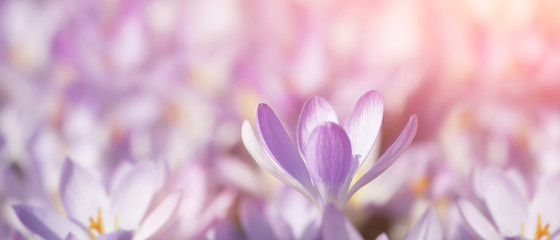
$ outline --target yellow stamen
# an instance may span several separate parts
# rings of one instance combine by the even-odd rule
[[[102,220],[101,213],[101,209],[98,209],[97,219],[96,221],[91,217],[89,218],[90,224],[88,228],[88,233],[89,233],[91,238],[96,240],[96,236],[93,232],[93,230],[96,230],[98,234],[96,235],[100,235],[104,233],[103,225]]]
[[[521,222],[521,237],[525,237],[525,233],[524,222]]]
[[[118,217],[116,214],[114,217],[114,230],[117,231],[118,229]]]
[[[537,225],[537,229],[535,235],[535,240],[539,240],[543,237],[546,236],[546,239],[549,240],[551,239],[551,234],[549,231],[550,224],[547,223],[543,228],[540,214],[538,214]]]

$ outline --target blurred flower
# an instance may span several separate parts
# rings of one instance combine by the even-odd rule
[[[557,239],[560,235],[560,222],[559,213],[560,192],[557,185],[560,180],[560,174],[556,174],[542,180],[533,197],[529,200],[527,186],[522,178],[516,178],[495,167],[487,167],[481,175],[481,191],[482,207],[478,208],[469,200],[461,199],[457,202],[464,221],[471,230],[482,239],[499,239],[515,237],[540,239],[544,237],[548,239]]]
[[[265,145],[264,147],[256,137],[248,121],[243,124],[242,136],[245,146],[259,165],[286,184],[296,189],[313,201],[317,206],[324,207],[328,202],[340,207],[360,188],[374,179],[390,166],[406,148],[412,140],[416,131],[417,121],[415,116],[411,117],[409,122],[399,137],[374,166],[370,169],[350,188],[350,184],[356,172],[371,151],[379,131],[383,112],[383,104],[380,96],[375,90],[362,95],[343,129],[339,124],[336,116],[331,106],[323,98],[315,97],[307,101],[302,110],[298,122],[297,141],[299,149],[295,147],[283,126],[269,106],[265,104],[260,104],[257,113],[257,123],[260,137]]]
[[[176,217],[165,232],[159,235],[162,239],[171,239],[175,238],[186,239],[199,239],[204,237],[211,228],[215,227],[232,211],[232,206],[238,195],[237,190],[221,186],[216,186],[216,180],[206,165],[199,161],[193,161],[186,164],[174,174],[169,182],[168,187],[169,191],[181,191],[186,193],[181,202],[181,206],[176,209]]]
[[[152,211],[147,215],[148,210],[157,186],[157,174],[155,165],[147,161],[137,164],[123,174],[113,176],[113,183],[116,187],[110,198],[100,180],[90,172],[67,159],[65,164],[60,183],[61,198],[67,218],[60,215],[53,210],[25,205],[15,205],[14,209],[21,222],[32,232],[46,239],[63,239],[72,235],[78,239],[103,239],[102,236],[127,234],[128,239],[132,239],[132,235],[125,232],[133,232],[134,239],[146,239],[151,237],[171,219],[179,205],[183,194],[179,191],[169,195]]]

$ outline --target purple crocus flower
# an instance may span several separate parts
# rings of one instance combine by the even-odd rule
[[[558,204],[560,200],[560,192],[558,186],[560,179],[560,172],[542,179],[532,198],[528,199],[527,191],[524,187],[523,179],[512,177],[497,167],[488,167],[483,172],[481,178],[482,183],[480,196],[484,207],[479,208],[472,202],[465,199],[459,199],[457,203],[466,226],[481,239],[503,239],[507,238],[534,239],[560,239],[560,209]]]
[[[254,133],[250,124],[247,120],[243,123],[242,132],[242,139],[247,149],[260,166],[286,184],[296,189],[310,199],[313,203],[321,208],[330,203],[340,207],[358,190],[384,172],[404,151],[411,142],[415,135],[417,127],[417,116],[412,116],[404,130],[383,156],[360,178],[351,187],[350,185],[355,174],[370,152],[377,138],[381,125],[383,113],[383,103],[380,94],[373,90],[363,95],[358,101],[349,118],[343,126],[339,125],[337,117],[333,109],[327,101],[320,97],[313,97],[306,102],[300,114],[297,129],[297,148],[293,143],[280,121],[270,107],[265,104],[259,104],[257,112],[257,119],[258,137]]]
[[[182,197],[182,192],[178,191],[169,195],[161,201],[159,205],[148,214],[148,210],[157,187],[157,170],[152,162],[146,161],[137,164],[133,167],[122,177],[113,177],[113,185],[117,186],[115,191],[109,196],[98,178],[86,169],[75,164],[67,158],[62,175],[60,187],[61,198],[65,212],[68,218],[62,216],[53,210],[25,205],[17,205],[13,208],[21,222],[32,232],[45,239],[133,239],[147,239],[155,234],[171,219],[179,205]]]

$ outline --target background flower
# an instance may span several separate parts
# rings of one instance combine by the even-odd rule
[[[365,144],[356,144],[353,139],[359,136],[340,124],[350,142],[352,156],[359,155],[360,170],[351,171],[354,182],[328,171],[307,171],[322,192],[310,198],[326,202],[334,199],[342,204],[348,200],[328,195],[333,179],[345,179],[345,184],[362,187],[340,210],[364,238],[369,239],[385,234],[391,239],[403,239],[430,206],[441,220],[444,237],[465,236],[459,211],[460,199],[468,200],[484,213],[481,175],[489,165],[504,170],[514,183],[528,186],[519,193],[528,199],[535,195],[540,181],[555,176],[560,169],[558,158],[560,102],[558,96],[560,69],[560,21],[557,1],[384,0],[376,1],[292,0],[272,2],[260,0],[87,0],[69,1],[4,0],[0,2],[0,166],[0,238],[18,237],[35,238],[21,223],[13,210],[13,205],[35,206],[61,212],[64,208],[60,183],[67,156],[89,171],[100,173],[102,189],[113,192],[113,176],[120,176],[145,159],[152,159],[158,171],[153,202],[158,203],[178,189],[183,191],[182,203],[169,227],[159,234],[165,238],[246,237],[238,216],[244,199],[256,199],[264,206],[275,206],[285,185],[258,166],[246,149],[241,129],[248,133],[260,103],[267,103],[282,122],[286,135],[294,137],[297,153],[314,150],[298,141],[300,110],[311,107],[305,100],[317,95],[329,103],[338,120],[352,119],[352,107],[367,90],[374,89],[383,97],[383,115],[371,122]],[[412,115],[417,115],[417,134],[402,158],[373,179],[367,172],[382,154],[389,151]],[[313,135],[313,127],[305,128],[303,140],[332,146],[326,160],[337,152],[332,126]]]

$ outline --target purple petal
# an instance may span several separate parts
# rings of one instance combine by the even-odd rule
[[[116,216],[118,220],[118,225],[120,229],[131,230],[136,229],[145,215],[156,189],[157,179],[157,170],[155,164],[149,161],[143,161],[143,162],[136,164],[134,168],[124,179],[113,195],[112,204],[112,211]]]
[[[73,233],[80,239],[89,239],[89,236],[78,225],[59,215],[55,212],[50,210],[21,205],[15,205],[13,208],[17,216],[23,225],[32,232],[40,236],[45,239],[63,239],[67,237],[69,233]]]
[[[457,201],[457,205],[464,223],[470,230],[476,234],[482,239],[501,239],[500,235],[490,221],[471,203],[465,200],[461,199]]]
[[[315,128],[328,122],[338,123],[337,117],[333,109],[329,103],[324,99],[320,97],[313,97],[306,101],[303,107],[299,116],[298,124],[297,128],[298,146],[301,152],[305,154],[306,147],[308,143],[310,136],[315,129]]]
[[[406,149],[412,141],[416,133],[417,127],[417,118],[414,114],[410,119],[406,126],[394,143],[390,147],[381,157],[370,170],[363,175],[352,187],[347,195],[347,199],[351,196],[358,190],[365,185],[370,182],[382,173],[394,163],[397,159]]]
[[[526,204],[517,188],[500,169],[493,167],[489,167],[483,172],[482,181],[484,185],[484,199],[487,207],[502,236],[514,237],[520,234],[522,222],[526,220],[528,214]]]
[[[443,230],[438,218],[437,214],[433,208],[429,208],[423,215],[406,237],[405,240],[434,240],[443,239]]]
[[[381,95],[376,91],[369,91],[360,98],[356,104],[350,116],[344,126],[350,140],[352,148],[352,155],[359,160],[358,168],[362,164],[370,152],[377,138],[381,125],[383,117],[383,101]]]
[[[131,240],[133,236],[133,232],[120,230],[118,231],[113,232],[106,234],[104,234],[98,237],[96,240]]]
[[[283,126],[275,114],[269,106],[265,104],[259,104],[257,112],[257,124],[263,140],[271,154],[279,165],[288,173],[301,183],[304,187],[312,192],[315,188],[307,170],[307,168],[300,154],[292,142]]]
[[[306,161],[309,166],[309,170],[312,177],[323,197],[328,201],[338,201],[340,195],[344,196],[348,190],[349,181],[346,181],[350,168],[352,164],[351,147],[350,142],[346,133],[338,124],[332,123],[327,124],[317,127],[309,137],[309,142],[305,156]]]
[[[277,238],[266,214],[264,203],[259,201],[247,198],[245,198],[241,201],[240,210],[240,216],[241,224],[249,240],[268,239],[277,239]]]
[[[322,234],[324,240],[338,240],[342,239],[353,240],[363,239],[361,235],[348,219],[344,215],[344,214],[337,209],[333,204],[327,204],[325,208],[324,213],[322,220]]]
[[[230,221],[232,220],[225,218],[227,219],[222,219],[216,222],[213,227],[209,230],[205,239],[222,240],[242,240],[247,238],[243,237],[237,228],[235,224]],[[208,235],[209,235],[211,236],[209,238]]]
[[[9,239],[12,240],[26,240],[28,239],[19,232],[20,231],[14,230],[13,230],[11,234]],[[0,235],[2,234],[1,232]]]
[[[242,140],[247,150],[256,162],[264,169],[269,173],[281,181],[285,184],[295,189],[300,192],[317,205],[318,205],[313,194],[305,187],[291,175],[287,173],[271,158],[266,150],[259,141],[256,137],[252,128],[249,122],[245,120],[242,126]]]
[[[90,172],[75,164],[71,159],[67,158],[64,164],[60,185],[61,196],[63,205],[67,214],[73,219],[84,226],[89,226],[89,217],[96,216],[99,209],[105,209],[109,201],[104,188],[101,184],[101,180],[97,178]]]
[[[172,217],[176,212],[180,205],[182,197],[182,191],[178,191],[166,197],[147,217],[142,223],[136,232],[134,239],[149,239],[164,227],[172,218]]]

